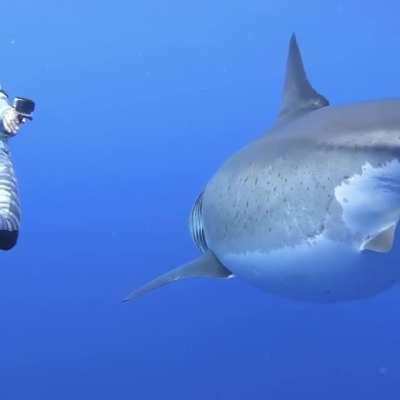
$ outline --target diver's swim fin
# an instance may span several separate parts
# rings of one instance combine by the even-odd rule
[[[201,277],[218,278],[228,278],[234,276],[231,272],[223,266],[211,252],[208,251],[200,257],[180,267],[174,269],[158,277],[130,293],[124,300],[124,303],[135,299],[150,291],[171,283],[178,280],[189,278]]]

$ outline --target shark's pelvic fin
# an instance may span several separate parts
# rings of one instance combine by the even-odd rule
[[[283,99],[278,118],[278,122],[286,121],[304,114],[304,113],[324,107],[329,105],[329,101],[324,97],[316,92],[310,84],[307,77],[302,60],[301,54],[298,46],[295,34],[293,34],[290,40],[288,57],[287,61],[286,74],[283,93]]]
[[[216,278],[229,278],[233,276],[231,272],[223,266],[211,252],[208,251],[198,258],[180,267],[174,269],[158,277],[130,293],[124,300],[125,302],[133,300],[148,292],[181,279],[201,277]]]
[[[386,253],[384,252],[389,252],[392,248],[394,241],[395,235],[396,225],[394,224],[384,230],[367,241],[363,246],[363,250],[368,250],[372,251]]]

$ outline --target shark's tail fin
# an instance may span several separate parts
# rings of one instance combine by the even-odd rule
[[[209,251],[198,258],[180,267],[174,269],[152,280],[143,286],[130,293],[123,301],[126,302],[136,299],[146,293],[153,290],[171,283],[178,280],[189,278],[201,277],[216,278],[229,278],[233,276],[233,274],[221,264],[215,256]]]

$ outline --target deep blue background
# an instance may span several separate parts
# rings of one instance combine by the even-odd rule
[[[227,156],[263,132],[272,123],[278,109],[289,35],[296,30],[313,86],[335,103],[400,95],[400,5],[395,1],[290,1],[241,0],[163,1],[2,0],[0,7],[0,82],[11,94],[32,97],[38,102],[35,119],[12,143],[24,214],[20,243],[12,252],[0,254],[0,399],[195,399],[400,399],[400,287],[368,300],[339,305],[319,306],[291,302],[267,295],[238,279],[227,281],[195,280],[180,283],[153,293],[131,305],[119,302],[133,287],[197,255],[187,231],[187,216],[196,195]]]

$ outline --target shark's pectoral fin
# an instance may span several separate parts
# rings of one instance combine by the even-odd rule
[[[378,252],[389,252],[392,248],[394,241],[396,228],[396,224],[394,224],[372,237],[366,242],[362,245],[362,250],[368,250]]]
[[[171,283],[182,279],[199,277],[218,278],[229,278],[233,276],[231,272],[223,266],[213,254],[209,251],[200,257],[180,267],[174,269],[158,277],[130,293],[124,300],[125,302],[133,300],[150,291]]]

